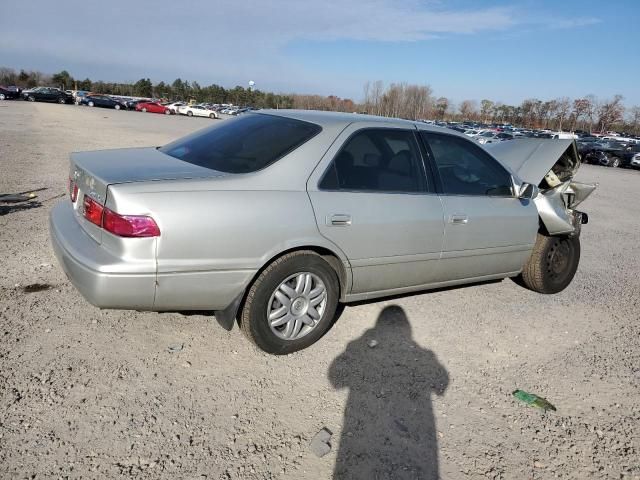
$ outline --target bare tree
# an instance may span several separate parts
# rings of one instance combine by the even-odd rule
[[[600,105],[597,111],[599,117],[598,124],[600,132],[604,133],[609,126],[622,120],[624,113],[624,107],[622,103],[623,96],[619,95],[615,95],[613,99],[608,101],[603,101]]]
[[[589,130],[590,134],[593,130],[595,114],[599,107],[599,103],[597,99],[593,94],[589,94],[584,98],[586,101],[586,109],[585,113],[589,121]]]
[[[556,106],[556,110],[557,130],[562,131],[563,124],[565,120],[568,116],[571,109],[571,103],[569,97],[563,97],[555,100]]]
[[[570,128],[573,131],[580,120],[581,119],[586,116],[589,109],[590,100],[586,98],[582,98],[580,99],[576,99],[573,101],[572,120],[572,124]]]
[[[435,111],[440,120],[444,119],[446,113],[450,106],[450,100],[445,97],[441,97],[436,100],[435,107]]]
[[[384,83],[380,80],[378,80],[373,83],[371,94],[372,103],[374,110],[374,115],[382,115],[382,108],[381,103],[384,90]]]
[[[462,120],[471,120],[477,113],[477,103],[473,100],[465,100],[459,105],[459,110]]]
[[[629,118],[631,123],[631,127],[634,134],[637,135],[640,133],[640,106],[634,106],[629,109]]]
[[[483,123],[487,123],[489,120],[489,116],[493,114],[493,109],[495,105],[493,101],[487,99],[483,99],[480,104],[481,105],[480,109],[481,119]]]

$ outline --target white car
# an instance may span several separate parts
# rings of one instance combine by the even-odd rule
[[[174,113],[178,113],[178,109],[181,107],[186,106],[188,105],[184,102],[174,102],[167,105],[165,106]]]
[[[208,117],[212,119],[217,119],[219,115],[215,111],[203,106],[197,105],[186,105],[184,106],[178,107],[178,113],[189,116],[189,117],[193,116]]]

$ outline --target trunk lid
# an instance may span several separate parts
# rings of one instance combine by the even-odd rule
[[[154,147],[104,150],[72,153],[70,159],[70,178],[78,188],[78,193],[74,208],[79,222],[87,233],[100,243],[102,239],[102,229],[88,221],[84,217],[83,201],[85,194],[104,206],[106,202],[108,186],[121,183],[184,179],[195,178],[210,178],[223,176],[227,174],[188,163],[160,152]]]

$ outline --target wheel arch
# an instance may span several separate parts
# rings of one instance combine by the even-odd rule
[[[221,326],[227,330],[231,330],[244,303],[245,299],[250,287],[263,271],[272,263],[282,256],[295,252],[302,251],[310,251],[322,257],[335,271],[339,281],[339,301],[343,301],[351,286],[351,269],[346,265],[341,256],[331,249],[325,246],[313,245],[300,245],[287,248],[274,255],[270,255],[268,259],[262,263],[261,267],[254,274],[241,292],[225,310],[219,310],[214,312],[216,319]]]

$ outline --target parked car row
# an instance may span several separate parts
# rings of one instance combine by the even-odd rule
[[[194,103],[181,101],[173,102],[160,101],[148,98],[141,98],[125,97],[81,91],[69,90],[65,91],[54,87],[38,87],[21,91],[16,87],[0,87],[0,100],[20,98],[27,101],[52,102],[63,104],[73,104],[91,107],[112,108],[118,110],[132,110],[147,113],[156,113],[168,115],[177,114],[193,117],[205,117],[218,120],[220,113],[236,115],[256,109],[252,107],[240,107],[229,104]]]
[[[576,140],[577,150],[582,161],[587,163],[611,167],[617,167],[640,168],[640,137],[620,135],[614,132],[608,132],[604,134],[591,134],[583,131],[573,132],[556,132],[545,129],[525,129],[514,127],[510,125],[491,125],[467,123],[422,121],[426,123],[441,126],[457,131],[471,138],[480,144],[486,145],[526,138],[571,139]]]

